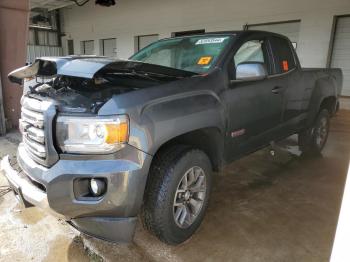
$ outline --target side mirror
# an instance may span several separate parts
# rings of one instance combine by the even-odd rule
[[[248,62],[244,63],[239,63],[236,69],[236,80],[252,81],[257,80],[261,80],[266,78],[268,74],[264,64],[255,62]]]

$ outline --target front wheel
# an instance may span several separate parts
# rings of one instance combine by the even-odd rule
[[[305,154],[310,155],[320,155],[320,154],[326,143],[328,138],[330,123],[330,118],[328,110],[324,109],[319,112],[319,113],[314,124],[311,128],[300,133],[298,137],[299,147],[301,151]]]
[[[184,146],[176,146],[159,153],[154,162],[151,169],[150,176],[146,189],[142,214],[145,227],[158,237],[162,241],[168,244],[178,244],[184,242],[195,232],[202,222],[207,207],[212,181],[211,175],[212,169],[210,160],[205,153],[199,150]]]

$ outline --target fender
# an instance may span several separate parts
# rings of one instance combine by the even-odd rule
[[[149,130],[150,142],[148,153],[155,154],[159,147],[168,141],[174,138],[187,133],[201,129],[215,127],[224,133],[224,110],[217,96],[205,91],[200,92],[190,93],[185,93],[179,96],[157,103],[152,103],[151,105],[147,105],[142,112],[141,118],[144,120],[148,120],[151,127]]]
[[[202,76],[185,79],[153,88],[146,89],[115,96],[104,105],[99,111],[99,115],[120,114],[128,114],[130,121],[130,129],[129,144],[153,156],[161,146],[168,141],[181,135],[194,131],[207,128],[218,128],[223,135],[225,132],[225,110],[223,105],[215,90],[212,90],[213,82],[218,77],[208,76]]]
[[[330,76],[326,76],[319,79],[315,82],[315,86],[312,92],[310,100],[309,105],[307,120],[307,125],[308,127],[312,125],[319,111],[321,104],[323,100],[329,97],[333,97],[335,98],[338,96],[336,79],[334,77]]]

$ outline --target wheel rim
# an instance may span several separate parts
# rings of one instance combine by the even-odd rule
[[[192,225],[198,216],[203,206],[206,194],[207,189],[205,173],[202,168],[195,166],[186,171],[178,184],[174,199],[173,210],[173,214],[176,225],[182,228],[187,228]]]
[[[328,134],[328,122],[327,118],[323,117],[324,118],[321,118],[317,127],[316,128],[315,132],[316,144],[321,148],[323,147],[326,141]]]

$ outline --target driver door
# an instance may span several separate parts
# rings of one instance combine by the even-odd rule
[[[273,140],[278,133],[279,126],[281,122],[283,104],[282,85],[277,78],[269,78],[269,75],[272,71],[272,62],[266,39],[253,39],[243,43],[233,57],[230,70],[234,72],[228,88],[224,94],[224,98],[228,112],[228,131],[226,137],[226,152],[229,160],[232,160],[240,156],[253,151],[266,145]],[[236,75],[237,67],[244,64],[261,64],[265,69],[265,75],[259,78],[241,78],[237,80]]]

